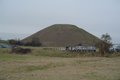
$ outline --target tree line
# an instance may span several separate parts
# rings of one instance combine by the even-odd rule
[[[31,38],[33,39],[29,42],[25,42],[21,40],[17,39],[19,40],[12,39],[8,40],[8,42],[10,45],[23,46],[29,46],[40,47],[42,44],[37,37],[33,37],[35,38]]]

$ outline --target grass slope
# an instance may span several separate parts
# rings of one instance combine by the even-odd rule
[[[95,44],[95,42],[99,41],[99,39],[93,35],[82,29],[77,27],[78,26],[67,24],[57,24],[50,26],[32,35],[28,37],[23,40],[25,42],[29,42],[33,39],[32,38],[36,37],[39,38],[39,39],[43,46],[51,47],[55,47],[64,46],[76,44],[82,43],[91,44]]]

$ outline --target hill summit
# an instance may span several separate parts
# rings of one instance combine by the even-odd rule
[[[37,32],[38,33],[32,34],[32,35],[28,37],[23,40],[25,42],[31,42],[33,38],[35,38],[39,39],[39,42],[43,45],[41,46],[48,47],[62,47],[70,45],[83,44],[89,44],[94,45],[95,43],[95,42],[99,41],[99,39],[93,35],[82,29],[74,25],[68,24],[55,24],[53,25],[52,25],[44,29]]]

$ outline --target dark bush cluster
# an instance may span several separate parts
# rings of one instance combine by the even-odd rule
[[[27,48],[15,47],[13,49],[12,47],[11,53],[22,54],[26,54],[31,52],[31,49]]]
[[[12,40],[8,40],[9,44],[14,45],[24,45],[24,43],[22,41],[18,40],[10,39]]]
[[[37,47],[42,45],[38,38],[32,38],[32,40],[28,42],[24,42],[20,40],[13,40],[15,39],[8,40],[9,44],[11,45],[24,46],[32,46]]]

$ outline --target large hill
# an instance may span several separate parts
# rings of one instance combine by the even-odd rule
[[[30,36],[22,40],[25,42],[31,42],[33,38],[36,38],[40,40],[38,41],[42,43],[42,46],[47,47],[62,47],[70,45],[83,44],[90,44],[94,45],[95,43],[95,42],[99,41],[99,39],[93,35],[82,29],[74,25],[68,24],[57,24],[50,26],[42,30],[37,32],[38,33],[33,34]]]

